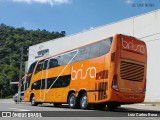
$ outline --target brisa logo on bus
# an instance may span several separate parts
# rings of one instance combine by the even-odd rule
[[[142,45],[136,44],[135,45],[133,40],[130,42],[127,41],[122,38],[122,44],[123,48],[135,51],[139,52],[143,54],[145,53],[145,47]]]
[[[78,78],[81,79],[85,79],[89,76],[91,78],[96,78],[96,68],[94,67],[89,67],[85,70],[84,71],[83,65],[84,64],[82,64],[80,69],[76,70],[75,71],[72,65],[72,67],[71,74],[72,80],[77,80]]]

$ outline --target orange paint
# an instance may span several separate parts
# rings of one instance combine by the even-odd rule
[[[145,90],[147,62],[147,53],[146,46],[144,42],[132,37],[119,34],[113,35],[76,48],[51,56],[42,59],[38,61],[34,69],[30,83],[30,85],[25,92],[24,101],[29,102],[30,100],[31,94],[34,94],[36,102],[63,103],[67,103],[68,96],[71,91],[76,93],[77,98],[81,90],[86,91],[88,98],[88,103],[106,103],[112,101],[112,102],[127,103],[138,103],[144,101],[145,94]],[[50,67],[50,64],[53,60],[55,67]],[[49,60],[47,63],[45,67],[45,60]],[[109,41],[111,37],[113,41]],[[95,43],[96,47],[92,47]],[[107,41],[103,43],[104,39]],[[97,44],[101,42],[103,44]],[[39,66],[41,62],[42,66]]]

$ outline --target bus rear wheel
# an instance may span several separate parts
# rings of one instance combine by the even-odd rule
[[[80,99],[80,108],[83,109],[89,109],[89,107],[88,98],[86,93],[83,93],[83,94]]]
[[[31,105],[33,106],[37,106],[38,104],[39,103],[35,102],[35,97],[34,94],[31,98]]]
[[[77,99],[75,93],[71,93],[69,96],[68,101],[69,108],[73,109],[77,108]]]

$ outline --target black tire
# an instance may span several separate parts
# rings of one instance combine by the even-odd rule
[[[75,93],[71,93],[69,96],[68,101],[69,108],[74,109],[78,108],[77,107],[77,99]]]
[[[86,93],[83,93],[80,99],[80,108],[83,109],[89,109],[89,107],[88,98]]]
[[[112,111],[116,111],[114,110],[116,109],[121,105],[115,104],[107,104],[107,106],[108,110]]]
[[[34,94],[31,98],[31,102],[30,100],[32,106],[37,106],[38,104],[39,103],[35,102],[35,98]]]
[[[54,107],[61,107],[61,103],[54,103]]]
[[[105,103],[100,103],[102,104],[98,104],[94,105],[94,109],[98,110],[102,110],[105,109],[106,105]]]

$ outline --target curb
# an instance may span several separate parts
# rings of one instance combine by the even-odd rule
[[[160,106],[160,104],[145,104],[141,103],[143,104],[135,104],[135,105],[148,106]]]

